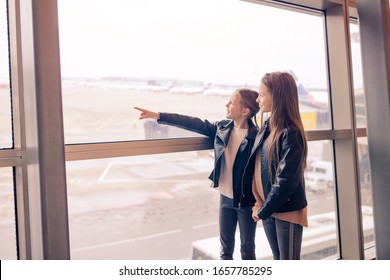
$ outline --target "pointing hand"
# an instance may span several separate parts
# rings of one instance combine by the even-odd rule
[[[144,109],[137,107],[135,107],[133,108],[141,112],[139,119],[141,120],[142,119],[146,119],[150,118],[155,119],[159,119],[160,114],[156,112],[154,112]]]

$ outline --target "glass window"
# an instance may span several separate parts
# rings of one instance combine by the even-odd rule
[[[0,251],[0,260],[10,260],[17,259],[16,236],[15,211],[14,204],[15,206],[13,187],[13,173],[12,168],[0,168],[0,238],[1,242]]]
[[[191,259],[192,241],[218,235],[218,210],[219,192],[210,187],[210,182],[207,178],[213,167],[213,154],[209,151],[201,151],[145,156],[137,156],[125,158],[109,158],[105,159],[67,162],[68,197],[71,253],[71,259]]]
[[[374,235],[373,225],[372,192],[372,187],[370,178],[370,174],[369,155],[368,150],[367,137],[358,138],[358,155],[359,161],[360,187],[362,208],[363,226],[364,238],[365,248],[373,247]]]
[[[334,167],[332,155],[333,154],[331,141],[312,141],[308,143],[308,151],[307,170],[305,176],[306,193],[308,201],[309,223],[308,228],[304,228],[304,232],[302,244],[302,250],[301,259],[311,259],[338,258],[339,253],[337,233],[337,222],[334,203],[335,201]]]
[[[9,53],[8,42],[7,17],[7,12],[6,7],[7,1],[1,1],[0,4],[0,61],[1,61],[0,66],[0,148],[11,148],[13,145],[12,135],[11,114],[11,107],[9,69]]]
[[[363,84],[363,79],[362,66],[361,55],[360,36],[359,29],[357,24],[350,24],[351,44],[352,63],[353,77],[354,88],[355,100],[356,124],[358,128],[366,128],[366,121],[365,98]]]
[[[196,151],[190,152],[116,158],[67,162],[67,171],[69,218],[72,259],[196,259],[219,258],[218,204],[220,192],[210,187],[210,182],[207,178],[213,166],[213,151]],[[331,146],[329,141],[309,142],[309,166],[324,165],[327,170],[327,174],[312,172],[306,173],[307,194],[309,205],[309,227],[305,229],[302,250],[302,258],[311,259],[336,258],[338,253],[334,203],[334,187],[332,159],[329,158]],[[259,259],[271,259],[271,253],[267,246],[259,245],[257,254]],[[257,237],[257,244],[268,244],[260,222]],[[310,184],[309,179],[314,177],[314,184]],[[235,252],[239,255],[239,247]]]
[[[65,136],[66,143],[78,143],[192,136],[186,133],[164,128],[151,121],[138,121],[138,113],[132,106],[138,106],[157,111],[177,112],[217,121],[225,116],[225,104],[233,90],[239,87],[248,87],[258,89],[260,79],[265,72],[276,71],[291,71],[296,78],[299,88],[302,114],[306,129],[319,129],[330,128],[323,22],[323,17],[318,14],[299,13],[243,1],[223,0],[200,1],[194,0],[135,0],[95,1],[91,6],[90,1],[58,0],[59,17]]]
[[[364,237],[365,249],[373,246],[374,235],[373,228],[372,203],[372,195],[370,175],[368,146],[367,141],[367,137],[362,137],[357,139],[358,149],[359,167],[361,194]],[[351,40],[352,58],[354,85],[355,100],[356,112],[356,117],[357,127],[366,127],[365,95],[363,85],[362,64],[361,57],[360,34],[358,25],[352,22],[350,25]]]

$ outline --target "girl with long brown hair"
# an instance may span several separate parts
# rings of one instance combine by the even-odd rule
[[[251,154],[249,169],[254,168],[254,176],[252,188],[256,201],[252,214],[252,218],[256,221],[262,220],[263,226],[273,254],[274,259],[300,259],[301,246],[303,230],[308,224],[307,219],[307,202],[304,184],[304,171],[306,167],[307,149],[307,143],[299,110],[298,91],[293,76],[285,72],[274,72],[265,74],[261,81],[258,100],[261,113],[269,115],[256,138],[255,144]]]

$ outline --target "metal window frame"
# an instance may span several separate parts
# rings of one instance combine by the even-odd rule
[[[69,259],[70,255],[65,166],[65,153],[63,129],[58,25],[57,2],[49,0],[36,1],[8,0],[9,20],[11,79],[15,153],[5,152],[14,160],[15,178],[16,214],[18,254],[18,259]]]
[[[390,179],[388,167],[390,155],[390,150],[388,146],[390,139],[390,30],[390,1],[386,0],[377,0],[373,1],[363,0],[358,0],[357,5],[359,16],[364,85],[366,97],[366,104],[369,158],[370,163],[372,190],[372,197],[373,205],[376,258],[380,260],[386,260],[390,259],[390,225],[388,215],[390,208],[389,202],[390,196],[388,183]]]
[[[61,99],[59,67],[58,28],[58,17],[55,9],[58,3],[53,0],[31,1],[9,0],[10,13],[9,17],[11,62],[12,86],[15,135],[15,149],[0,150],[0,167],[15,166],[19,238],[19,259],[70,259],[69,242],[69,233],[67,219],[65,161],[189,151],[209,149],[211,145],[207,139],[199,137],[191,138],[67,145],[57,138],[51,149],[59,149],[59,154],[50,155],[50,149],[41,144],[47,143],[54,131],[62,135],[62,115],[54,118],[54,123],[47,122],[44,129],[38,127],[45,121],[36,116],[46,117],[51,115],[51,109],[44,105],[42,98],[47,98],[58,105]],[[367,134],[365,129],[356,129],[354,118],[353,93],[350,60],[348,18],[356,13],[356,1],[336,0],[295,0],[289,1],[253,0],[253,2],[304,12],[319,12],[325,14],[327,44],[329,67],[333,129],[321,131],[307,131],[308,141],[325,140],[333,140],[336,174],[344,174],[337,177],[337,201],[340,254],[341,259],[364,259],[361,231],[359,184],[358,179],[356,137],[361,137]],[[52,192],[47,186],[53,183],[54,177],[61,180],[59,190]],[[54,174],[47,174],[47,161],[55,163]],[[45,66],[49,60],[54,64],[55,72],[51,74]],[[55,89],[56,94],[51,97],[47,95],[47,87]],[[57,250],[50,250],[51,243],[61,244]],[[42,13],[46,19],[44,24],[37,18]],[[38,42],[49,39],[51,43],[45,46]],[[345,156],[351,164],[340,164]],[[42,52],[51,53],[47,60],[42,56]],[[341,51],[342,57],[336,58],[336,53]],[[47,215],[52,209],[54,214]],[[44,82],[48,76],[50,82]],[[342,29],[341,35],[337,30]]]

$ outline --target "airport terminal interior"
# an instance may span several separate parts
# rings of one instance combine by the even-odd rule
[[[390,171],[390,0],[382,0],[109,0],[2,0],[0,7],[0,260],[219,260],[220,244],[218,222],[219,192],[211,187],[208,177],[213,167],[213,144],[207,137],[175,127],[160,124],[153,120],[140,120],[135,106],[161,112],[173,112],[215,121],[225,118],[225,105],[234,89],[246,87],[258,91],[261,77],[267,72],[286,71],[292,74],[297,84],[300,110],[308,142],[307,168],[305,174],[309,226],[304,228],[301,258],[308,260],[390,260]],[[262,226],[259,222],[256,231],[256,258],[266,260],[273,258]],[[234,259],[240,259],[240,247],[236,243]]]

